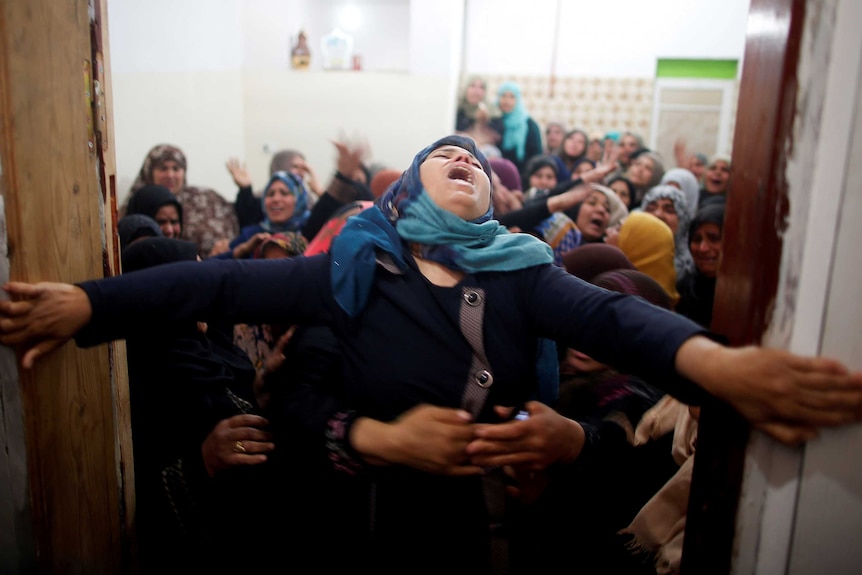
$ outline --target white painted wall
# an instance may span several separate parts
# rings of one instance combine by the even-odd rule
[[[749,0],[698,1],[684,0],[620,0],[584,1],[562,0],[560,4],[559,38],[556,71],[557,76],[655,77],[656,58],[742,59]],[[467,58],[464,69],[475,74],[549,75],[552,69],[554,28],[557,0],[467,0],[468,31],[466,41]]]
[[[338,25],[339,10],[350,2],[345,0],[107,0],[112,73],[119,200],[123,200],[149,149],[159,143],[175,143],[187,154],[189,184],[212,187],[231,200],[236,190],[223,164],[231,155],[245,159],[256,182],[264,183],[269,158],[262,145],[295,147],[303,150],[322,178],[334,167],[330,138],[338,137],[341,128],[364,136],[371,144],[375,161],[401,168],[428,139],[451,130],[462,67],[472,73],[549,74],[557,0],[353,0],[365,16],[361,27],[353,31],[355,53],[362,55],[363,73],[320,71],[320,37]],[[693,3],[686,0],[609,0],[594,2],[561,1],[558,75],[622,76],[654,76],[656,57],[742,58],[747,0]],[[307,32],[313,60],[309,72],[293,71],[289,65],[289,49],[299,30]]]
[[[119,201],[123,201],[149,149],[159,143],[176,143],[187,155],[189,184],[210,187],[232,200],[236,189],[223,164],[233,155],[246,161],[254,179],[262,184],[267,177],[270,154],[263,152],[264,144],[302,149],[322,178],[334,168],[331,138],[339,137],[341,130],[362,136],[372,144],[373,160],[404,167],[417,149],[414,137],[443,134],[454,121],[450,77],[456,49],[460,55],[463,6],[454,18],[443,19],[451,2],[420,1],[416,12],[435,18],[433,24],[445,41],[445,52],[420,46],[419,77],[407,73],[410,67],[411,0],[366,0],[362,5],[365,23],[354,31],[354,53],[361,55],[364,72],[320,72],[320,37],[339,24],[339,10],[349,2],[335,0],[108,0]],[[289,50],[299,30],[307,31],[313,62],[307,73],[290,69]],[[390,119],[412,128],[409,135],[399,137]]]

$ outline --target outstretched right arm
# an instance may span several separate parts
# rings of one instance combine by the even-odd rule
[[[58,347],[73,336],[82,348],[144,332],[157,333],[159,329],[171,329],[172,324],[193,321],[244,323],[296,322],[305,319],[326,321],[332,300],[329,279],[329,256],[272,260],[214,260],[169,264],[75,285],[58,283],[9,283],[4,288],[13,300],[0,302],[0,344],[25,346],[22,365],[30,368],[36,358]]]
[[[12,301],[0,301],[0,343],[7,345],[22,345],[26,347],[22,360],[23,367],[30,369],[38,357],[50,352],[64,343],[89,322],[92,312],[89,300],[85,292],[79,287],[70,284],[46,282],[31,284],[19,282],[11,282],[3,286],[4,291],[11,297]]]

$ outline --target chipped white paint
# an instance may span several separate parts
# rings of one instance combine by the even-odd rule
[[[862,21],[862,4],[854,0],[808,0],[806,7],[806,19],[798,69],[799,83],[793,141],[784,143],[788,153],[786,170],[790,207],[783,247],[779,286],[764,344],[808,355],[834,355],[822,345],[825,334],[837,331],[825,322],[827,305],[836,302],[830,285],[836,268],[859,268],[847,265],[855,250],[844,248],[843,259],[835,263],[840,243],[849,240],[839,236],[841,212],[846,208],[844,192],[851,149],[856,104],[860,97],[859,83],[862,42],[857,23]],[[847,536],[857,535],[862,513],[860,493],[834,487],[834,466],[843,464],[843,458],[834,459],[836,445],[849,434],[862,437],[855,428],[826,433],[804,450],[783,447],[760,435],[753,436],[747,457],[738,525],[734,573],[784,573],[799,575],[818,572],[846,573],[847,553],[862,553],[858,545],[833,543],[833,553],[824,553],[823,545],[836,538],[828,526],[833,523],[851,523],[858,527]],[[831,507],[840,514],[834,518],[815,511],[818,496],[842,499],[845,509]],[[858,340],[858,323],[836,337]],[[809,453],[821,453],[817,466],[829,477],[812,468]],[[802,532],[821,535],[820,544],[798,536]],[[862,213],[862,204],[857,204],[855,215],[844,214],[855,222]],[[855,358],[841,357],[848,364]]]

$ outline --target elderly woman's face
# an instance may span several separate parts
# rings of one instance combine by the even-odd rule
[[[185,170],[172,160],[166,160],[154,166],[152,173],[153,184],[163,186],[167,188],[176,195],[182,190],[185,179]]]
[[[485,214],[490,206],[490,181],[478,159],[465,149],[450,144],[433,150],[420,167],[420,179],[427,193],[436,205],[468,221],[476,219]]]
[[[679,215],[676,209],[675,203],[670,198],[660,198],[648,203],[644,210],[645,211],[654,215],[666,223],[674,234],[677,233],[679,225]]]

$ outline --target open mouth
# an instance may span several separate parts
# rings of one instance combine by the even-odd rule
[[[461,166],[455,166],[451,168],[448,174],[449,179],[463,181],[469,184],[474,184],[474,177],[472,171],[465,167]]]

